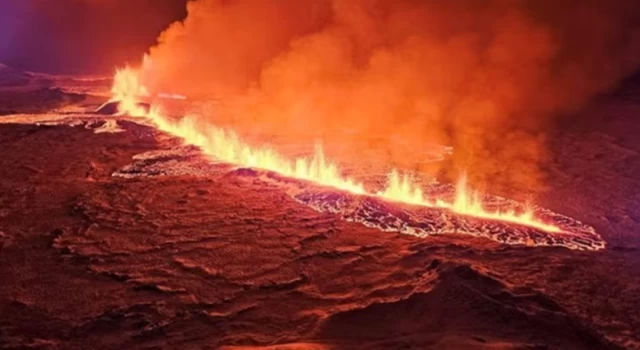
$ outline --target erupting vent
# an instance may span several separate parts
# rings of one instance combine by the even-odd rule
[[[387,187],[379,192],[370,190],[357,180],[343,176],[337,165],[327,160],[321,148],[317,147],[314,156],[310,158],[289,158],[268,147],[254,147],[244,142],[234,133],[217,127],[209,123],[202,124],[196,117],[186,116],[176,121],[155,108],[148,109],[141,107],[140,98],[149,95],[148,90],[141,84],[137,71],[128,68],[117,72],[112,90],[114,101],[118,101],[119,113],[135,117],[149,118],[159,130],[180,138],[188,145],[197,146],[207,157],[239,166],[265,170],[286,177],[307,181],[324,187],[333,188],[342,192],[303,193],[296,196],[297,200],[318,210],[339,213],[348,220],[360,222],[387,231],[396,231],[422,236],[445,233],[464,233],[488,237],[504,243],[535,245],[559,245],[574,249],[601,249],[605,244],[591,228],[569,218],[546,211],[504,200],[500,205],[495,205],[490,198],[471,190],[467,185],[466,176],[461,176],[456,187],[444,195],[424,190],[412,180],[410,176],[393,171],[389,174]]]

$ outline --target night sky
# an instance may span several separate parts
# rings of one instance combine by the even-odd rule
[[[44,0],[1,0],[0,5],[0,62],[21,69],[52,73],[101,73],[111,71],[114,66],[129,62],[136,63],[140,60],[141,56],[155,41],[159,33],[174,21],[182,19],[186,14],[185,0],[62,0],[58,1]]]

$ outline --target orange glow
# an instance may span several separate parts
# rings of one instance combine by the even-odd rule
[[[388,183],[386,189],[377,193],[377,196],[390,200],[400,202],[418,205],[425,205],[432,206],[433,204],[426,201],[423,194],[422,190],[414,185],[410,176],[406,175],[400,175],[396,169],[393,169],[388,176]]]
[[[503,221],[531,227],[550,232],[561,232],[560,228],[554,225],[545,223],[535,218],[532,208],[522,213],[517,213],[514,211],[488,211],[483,206],[481,194],[470,189],[467,184],[467,179],[465,173],[460,177],[456,186],[456,194],[454,202],[450,203],[442,199],[436,198],[426,198],[419,187],[411,182],[411,178],[407,175],[401,176],[395,169],[390,173],[387,188],[383,191],[377,193],[378,196],[388,200],[405,203],[430,207],[446,209],[458,214],[491,220]]]
[[[119,101],[119,111],[124,114],[128,114],[132,116],[145,116],[146,112],[143,108],[139,106],[139,98],[149,96],[148,90],[140,83],[138,74],[130,68],[118,69],[115,74],[113,86],[111,91],[114,101]]]
[[[513,211],[499,212],[501,211],[491,212],[484,209],[482,203],[482,196],[478,192],[470,190],[467,185],[466,175],[463,174],[459,180],[456,189],[456,197],[454,202],[451,207],[452,211],[463,214],[491,220],[499,220],[533,227],[544,231],[553,232],[560,232],[561,230],[556,226],[544,223],[535,219],[532,208],[522,213],[518,214]]]
[[[313,158],[289,158],[268,147],[253,147],[242,141],[234,132],[225,130],[208,123],[200,125],[194,116],[186,116],[175,122],[156,108],[147,111],[139,106],[140,98],[150,95],[140,81],[138,72],[130,68],[117,70],[112,91],[114,100],[120,101],[119,108],[120,114],[138,117],[146,117],[152,120],[158,129],[182,139],[187,143],[198,147],[207,155],[218,160],[243,166],[268,170],[285,176],[309,181],[319,184],[362,195],[376,196],[390,201],[448,210],[458,214],[491,220],[497,220],[531,227],[550,232],[561,232],[559,228],[535,218],[533,210],[529,210],[523,213],[517,213],[513,211],[490,211],[484,208],[480,194],[469,189],[465,175],[461,176],[456,187],[456,195],[453,203],[437,198],[427,198],[421,189],[412,180],[410,176],[399,174],[395,169],[389,174],[387,188],[376,193],[366,190],[363,184],[351,178],[344,177],[337,165],[327,160],[321,147],[317,145]]]
[[[352,179],[342,176],[337,166],[326,160],[321,147],[317,147],[313,157],[289,159],[269,147],[252,147],[243,142],[234,132],[218,128],[214,126],[208,126],[203,130],[197,126],[196,119],[188,116],[175,123],[170,122],[159,114],[152,113],[153,119],[159,129],[183,139],[188,143],[199,147],[206,154],[218,160],[244,166],[272,171],[286,176],[315,182],[324,185],[359,194],[365,194],[364,186]]]
[[[321,147],[317,146],[313,158],[303,158],[289,159],[268,147],[252,147],[242,141],[234,132],[221,129],[209,124],[203,127],[198,127],[196,118],[192,116],[186,116],[175,123],[161,113],[158,109],[153,108],[148,112],[138,106],[140,97],[147,96],[147,89],[140,84],[137,72],[129,68],[117,71],[112,91],[114,100],[120,100],[119,113],[133,116],[150,118],[160,130],[181,138],[187,143],[197,146],[202,149],[204,153],[216,159],[229,163],[272,171],[286,176],[315,182],[324,185],[359,194],[365,194],[364,186],[352,179],[342,176],[337,166],[326,159]]]

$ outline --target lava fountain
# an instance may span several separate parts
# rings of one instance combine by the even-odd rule
[[[466,176],[461,176],[456,186],[454,199],[432,198],[424,193],[411,177],[394,170],[389,174],[387,187],[379,191],[371,191],[355,179],[343,176],[338,166],[326,158],[321,147],[316,145],[315,154],[309,158],[289,158],[268,147],[254,147],[244,142],[232,131],[223,129],[209,123],[203,125],[193,116],[188,115],[179,119],[172,119],[155,106],[149,110],[140,107],[140,99],[149,96],[149,92],[141,82],[138,71],[131,68],[117,69],[112,90],[113,101],[119,101],[119,114],[135,117],[144,117],[150,119],[159,130],[183,139],[185,143],[199,147],[205,154],[218,160],[245,167],[267,170],[284,176],[308,181],[361,196],[368,196],[378,198],[388,202],[396,202],[410,205],[444,210],[459,215],[523,226],[550,233],[563,233],[563,229],[559,226],[536,216],[534,208],[529,206],[526,210],[505,210],[484,208],[481,194],[472,190],[467,185]]]

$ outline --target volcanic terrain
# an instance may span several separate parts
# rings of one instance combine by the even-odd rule
[[[509,223],[456,215],[446,211],[389,202],[377,197],[360,196],[269,172],[217,161],[172,135],[157,130],[147,120],[126,116],[107,116],[93,113],[108,97],[110,80],[99,77],[61,77],[19,72],[0,65],[0,289],[0,348],[62,349],[113,348],[140,349],[173,348],[361,349],[599,349],[640,348],[640,213],[640,150],[639,101],[633,85],[593,102],[588,111],[569,119],[551,139],[554,155],[545,170],[549,188],[538,200],[538,213],[562,227],[564,233],[551,233]],[[518,203],[490,195],[484,202],[514,206]],[[451,186],[435,184],[429,190],[447,194]]]

